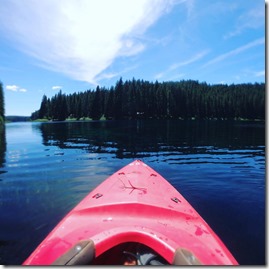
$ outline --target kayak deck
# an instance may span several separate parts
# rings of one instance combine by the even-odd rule
[[[185,264],[230,265],[238,263],[223,243],[204,220],[176,189],[154,170],[140,160],[136,160],[112,175],[91,192],[71,211],[65,217],[44,240],[24,263],[30,265],[63,264],[68,263],[79,264],[122,264],[122,254],[127,247],[135,251],[142,248],[145,253],[151,252],[165,263],[170,264]]]

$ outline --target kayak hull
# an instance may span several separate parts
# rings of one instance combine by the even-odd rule
[[[66,216],[50,233],[24,263],[24,265],[45,265],[61,263],[62,257],[76,248],[81,249],[77,244],[83,242],[92,249],[92,260],[97,260],[109,250],[128,242],[135,242],[145,245],[153,250],[166,260],[169,264],[181,263],[216,265],[234,265],[238,263],[220,239],[203,219],[178,191],[159,174],[140,160],[136,160],[112,175],[91,192],[72,210]],[[182,262],[182,257],[186,260]]]

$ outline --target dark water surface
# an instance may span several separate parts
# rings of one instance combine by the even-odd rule
[[[241,265],[265,265],[265,123],[249,122],[153,120],[147,121],[109,121],[57,123],[8,123],[0,138],[0,264],[12,265],[21,264],[60,220],[70,210],[90,191],[110,175],[135,159],[141,159],[167,179],[189,201],[221,238]]]

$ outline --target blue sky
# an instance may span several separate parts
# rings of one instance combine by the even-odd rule
[[[61,89],[65,94],[93,89],[98,85],[109,88],[121,77],[125,80],[134,78],[152,81],[179,81],[185,79],[191,79],[212,84],[224,83],[229,84],[265,82],[265,2],[261,0],[115,0],[22,0],[0,0],[1,9],[0,24],[0,80],[4,86],[6,115],[29,115],[39,108],[43,94],[52,97]]]

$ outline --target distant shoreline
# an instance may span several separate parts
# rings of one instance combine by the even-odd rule
[[[31,120],[31,118],[30,117],[20,116],[6,116],[6,118],[5,123],[22,122],[41,122],[45,123],[66,122],[81,122],[102,121],[111,121],[115,119],[106,119],[103,117],[99,119],[83,118],[80,119],[70,118],[67,119],[62,121],[58,120],[42,119]],[[179,119],[173,118],[143,118],[137,119],[120,119],[123,120],[182,120],[182,121],[186,120],[199,121],[199,120],[206,121],[239,121],[260,122],[265,122],[265,120],[261,119],[251,119],[237,118],[233,119],[221,118],[210,118],[206,119],[190,118],[185,118],[187,119],[181,118],[177,118]]]

